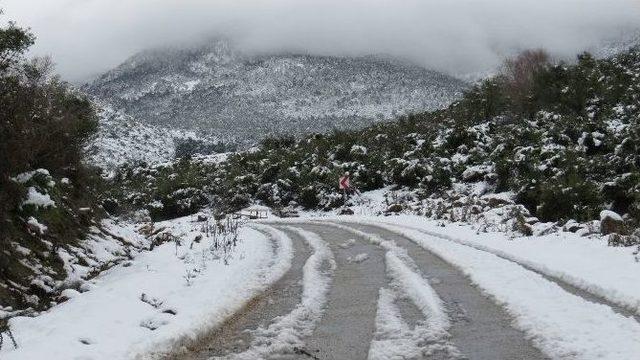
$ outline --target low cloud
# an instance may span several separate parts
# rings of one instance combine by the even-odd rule
[[[5,9],[5,17],[32,28],[39,40],[33,50],[34,55],[52,55],[58,66],[58,71],[67,79],[78,81],[100,73],[118,64],[137,51],[152,47],[189,45],[218,34],[231,37],[243,50],[257,52],[291,51],[326,55],[352,55],[385,54],[404,58],[429,68],[454,73],[467,73],[484,71],[495,66],[507,55],[524,48],[543,47],[559,57],[567,57],[607,40],[622,36],[640,26],[640,2],[629,0],[355,0],[172,0],[28,0],[0,0],[0,6]]]

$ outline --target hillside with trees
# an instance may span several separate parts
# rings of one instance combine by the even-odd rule
[[[352,182],[362,192],[387,187],[405,194],[406,200],[401,208],[428,216],[453,220],[474,219],[494,207],[508,206],[515,227],[527,234],[536,221],[562,224],[583,223],[572,231],[598,218],[602,210],[609,209],[623,215],[626,225],[617,231],[623,235],[615,241],[627,244],[637,242],[637,236],[630,235],[640,222],[640,50],[633,48],[610,58],[597,59],[587,53],[579,55],[574,63],[554,63],[543,50],[528,51],[506,62],[499,75],[485,80],[465,92],[464,96],[445,110],[403,116],[394,122],[377,124],[358,131],[336,131],[299,138],[287,137],[265,139],[258,150],[234,154],[220,164],[185,157],[170,165],[155,167],[123,167],[115,177],[110,202],[120,204],[120,210],[146,208],[153,219],[160,219],[187,214],[207,204],[230,212],[257,201],[273,207],[296,207],[326,211],[346,206],[337,185],[338,176],[351,172]]]

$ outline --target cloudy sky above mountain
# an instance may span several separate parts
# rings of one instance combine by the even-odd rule
[[[197,43],[217,33],[234,39],[247,51],[267,52],[290,51],[330,55],[357,55],[381,53],[405,58],[430,68],[459,73],[484,71],[499,63],[504,56],[523,48],[545,47],[557,56],[568,56],[606,40],[621,36],[640,24],[640,0],[208,0],[0,0],[0,7],[5,9],[4,20],[11,19],[31,28],[39,38],[32,54],[53,56],[59,71],[65,78],[76,81],[88,78],[115,66],[137,51],[147,48]]]

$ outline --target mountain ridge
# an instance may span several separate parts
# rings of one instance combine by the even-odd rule
[[[397,60],[370,56],[354,58],[292,54],[251,55],[238,51],[227,40],[218,40],[209,45],[184,49],[158,49],[144,51],[133,56],[119,66],[84,86],[84,91],[145,124],[162,125],[208,132],[227,137],[232,136],[238,138],[239,142],[252,143],[268,135],[297,134],[326,131],[335,128],[356,128],[380,121],[390,120],[402,114],[443,108],[458,97],[468,85],[459,79]]]

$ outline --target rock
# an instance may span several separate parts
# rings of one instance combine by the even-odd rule
[[[622,235],[625,235],[627,231],[625,226],[624,221],[620,215],[612,211],[608,210],[603,210],[600,214],[600,227],[602,235],[606,235],[614,233]]]
[[[177,310],[173,308],[167,308],[162,310],[162,313],[173,315],[177,315]]]
[[[155,297],[150,296],[144,293],[142,293],[140,297],[140,300],[145,303],[146,303],[155,308],[158,308],[165,302]]]
[[[365,261],[369,258],[369,255],[365,253],[362,253],[352,257],[351,256],[347,258],[347,261],[351,263],[361,263]]]
[[[536,217],[527,217],[526,219],[525,217],[525,222],[530,225],[533,225],[538,223],[541,221]]]
[[[397,203],[389,206],[386,210],[387,213],[398,213],[402,211],[404,207],[400,204],[397,204]]]
[[[474,205],[470,207],[470,210],[471,214],[476,215],[481,214],[483,210],[481,206],[475,205]]]
[[[139,226],[138,232],[146,236],[148,236],[152,235],[155,229],[153,223],[147,223],[149,224],[145,224],[140,227]]]
[[[580,230],[584,228],[585,226],[576,222],[575,220],[570,220],[564,225],[563,229],[566,231],[570,232],[575,233]]]
[[[208,218],[204,215],[198,215],[197,217],[197,221],[200,222],[204,222],[208,220]]]
[[[462,174],[462,178],[464,182],[475,182],[482,181],[486,175],[492,171],[493,167],[489,165],[478,165],[474,166],[471,166],[464,170]]]
[[[495,208],[500,207],[506,205],[514,204],[513,200],[511,199],[507,196],[503,194],[488,194],[481,197],[481,200],[485,201],[487,205],[491,208]]]
[[[152,331],[157,329],[170,323],[172,315],[167,313],[162,313],[151,316],[145,319],[140,322],[140,326],[148,329]]]
[[[84,282],[79,286],[79,290],[82,292],[86,292],[92,290],[96,287],[95,285],[89,282]]]
[[[354,211],[350,208],[342,208],[339,213],[339,215],[353,215],[354,213]]]
[[[156,235],[150,245],[150,249],[148,250],[152,251],[155,247],[163,244],[170,241],[177,240],[170,232],[163,232],[157,235]]]
[[[78,338],[78,341],[83,344],[86,345],[91,345],[95,343],[95,341],[90,338],[84,337],[80,337],[82,338]]]

